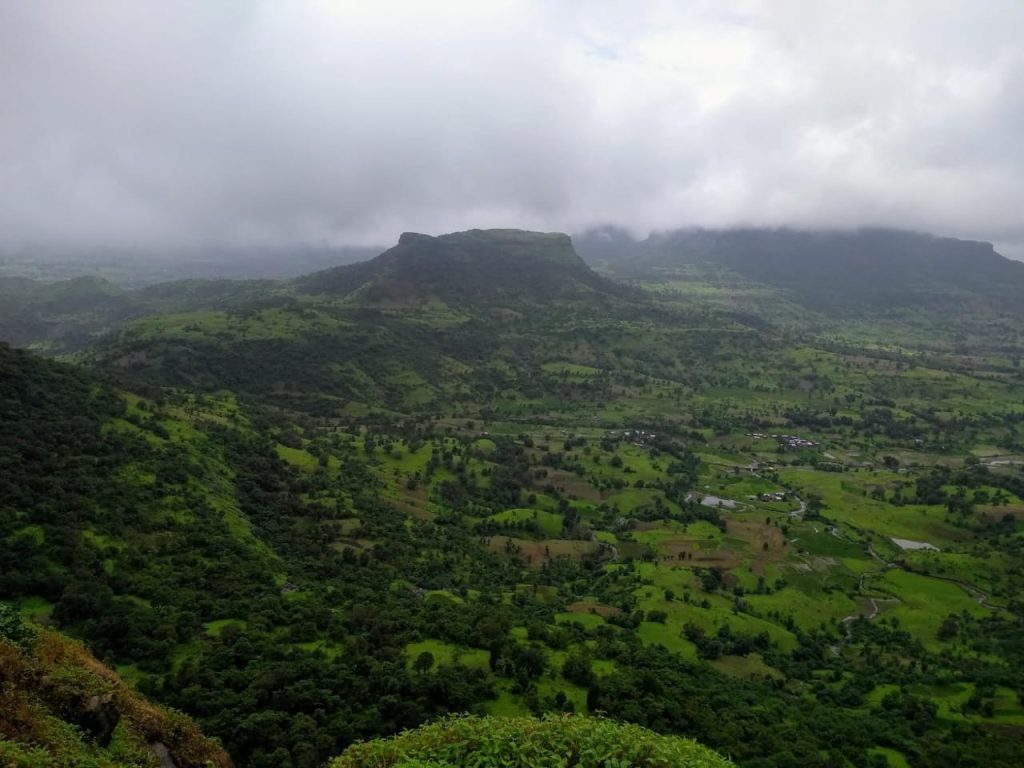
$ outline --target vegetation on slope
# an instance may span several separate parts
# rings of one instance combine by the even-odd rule
[[[943,300],[971,300],[1020,314],[1024,309],[1020,291],[1024,288],[1024,265],[1001,257],[990,244],[895,230],[867,229],[846,232],[751,229],[717,230],[694,229],[658,233],[639,243],[613,233],[584,235],[578,238],[582,251],[625,275],[635,275],[656,272],[688,264],[716,265],[730,269],[746,278],[792,291],[800,300],[816,307],[858,313],[895,305],[903,308],[921,303],[940,307]]]
[[[194,722],[182,714],[153,705],[142,698],[109,669],[102,665],[79,643],[60,634],[22,621],[8,605],[0,602],[0,765],[22,768],[156,768],[167,765],[167,757],[179,768],[229,768],[231,763],[226,753],[213,741],[203,736]]]
[[[393,734],[450,712],[505,714],[591,712],[698,739],[747,767],[1016,764],[1024,718],[1021,613],[1024,499],[1021,347],[991,328],[977,349],[959,350],[928,324],[927,343],[898,346],[874,325],[860,341],[778,331],[747,312],[683,308],[664,282],[647,298],[576,290],[536,300],[525,286],[484,306],[437,282],[406,304],[359,289],[338,296],[279,285],[254,299],[138,321],[93,358],[118,385],[10,350],[0,356],[0,539],[0,590],[21,609],[80,637],[149,696],[191,713],[248,768],[313,768],[355,740]],[[936,549],[902,550],[895,539],[927,543]],[[384,285],[402,277],[398,268],[376,273]]]
[[[947,347],[952,343],[971,350],[1020,345],[1024,300],[1024,264],[1000,256],[990,244],[895,230],[801,231],[783,229],[681,230],[653,234],[644,241],[633,241],[626,233],[611,229],[588,232],[574,239],[581,254],[592,264],[617,277],[638,280],[661,295],[691,305],[734,309],[758,315],[792,329],[869,340],[912,341]]]
[[[391,738],[353,746],[331,764],[331,768],[487,768],[612,768],[644,768],[658,766],[678,768],[728,768],[732,763],[691,740],[657,735],[643,728],[580,716],[548,716],[542,719],[457,717],[443,720]]]
[[[342,296],[357,293],[359,304],[412,306],[434,299],[455,306],[513,305],[510,309],[558,300],[599,299],[604,295],[621,294],[624,289],[599,276],[587,267],[576,253],[568,236],[557,233],[539,233],[514,230],[472,230],[436,237],[414,233],[404,233],[396,246],[370,261],[319,272],[300,279],[296,283],[303,292]]]

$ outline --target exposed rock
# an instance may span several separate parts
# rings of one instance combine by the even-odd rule
[[[167,747],[161,742],[154,742],[149,744],[149,747],[159,760],[160,768],[178,768],[173,760]]]

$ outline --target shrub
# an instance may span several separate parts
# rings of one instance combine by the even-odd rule
[[[659,735],[638,726],[621,724],[609,720],[571,715],[550,715],[543,718],[483,718],[472,716],[450,717],[394,737],[351,746],[331,764],[331,768],[459,768],[465,766],[515,768],[636,768],[659,766],[667,768],[727,768],[733,764],[714,752],[689,739]]]

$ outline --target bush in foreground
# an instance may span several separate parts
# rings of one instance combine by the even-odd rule
[[[353,745],[332,763],[332,768],[489,768],[641,768],[649,766],[691,768],[728,768],[732,763],[705,747],[689,739],[659,735],[640,727],[597,718],[564,715],[535,718],[508,718],[450,717],[391,738]]]

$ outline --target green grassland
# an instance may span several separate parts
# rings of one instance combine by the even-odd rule
[[[750,764],[777,755],[779,765],[953,764],[967,753],[1001,766],[1021,733],[1024,478],[1000,457],[1024,456],[1024,384],[1012,343],[994,338],[972,350],[917,322],[890,336],[886,318],[837,327],[758,284],[675,275],[648,293],[605,285],[564,259],[569,279],[548,281],[554,297],[521,296],[506,274],[466,298],[432,274],[395,282],[345,269],[213,307],[186,307],[132,321],[81,358],[113,379],[101,408],[78,386],[66,406],[12,392],[4,426],[33,449],[18,453],[18,503],[1,507],[6,559],[1,573],[22,614],[42,617],[79,636],[161,701],[195,714],[241,760],[266,765],[320,763],[356,739],[387,735],[454,711],[506,715],[598,712],[672,732],[692,732]],[[85,458],[60,465],[67,482],[47,485],[46,456],[66,433]],[[30,409],[61,438],[37,445],[18,411]],[[87,429],[76,421],[77,410],[97,414]],[[900,539],[936,548],[904,549]]]

